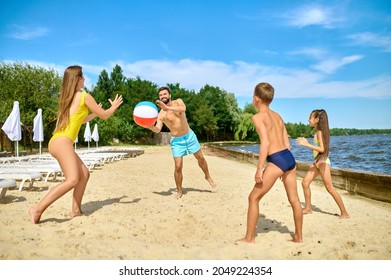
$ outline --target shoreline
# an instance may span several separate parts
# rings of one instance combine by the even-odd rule
[[[257,224],[256,244],[236,244],[235,240],[243,238],[246,228],[247,198],[254,184],[253,178],[255,170],[253,164],[214,155],[207,147],[203,146],[203,152],[208,163],[211,174],[218,188],[211,188],[193,156],[184,156],[184,196],[180,199],[175,198],[176,189],[173,174],[173,162],[170,146],[142,146],[144,154],[107,164],[92,170],[82,205],[84,215],[70,219],[71,193],[67,193],[48,208],[42,216],[40,225],[31,224],[27,211],[47,193],[48,189],[54,187],[58,182],[36,182],[33,187],[22,191],[9,190],[0,204],[0,259],[5,260],[391,260],[391,239],[388,225],[391,217],[391,204],[339,191],[351,217],[347,220],[341,220],[335,215],[338,211],[337,206],[323,186],[312,185],[314,214],[304,216],[304,243],[289,242],[294,228],[291,208],[281,181],[276,183],[260,204],[260,218]],[[300,200],[304,202],[299,177],[298,188]]]
[[[334,186],[339,189],[348,191],[350,194],[363,196],[369,198],[385,202],[391,203],[391,175],[382,173],[372,172],[357,171],[339,168],[330,168]],[[211,143],[204,145],[209,149],[215,152],[217,155],[234,158],[240,161],[247,162],[254,164],[257,164],[258,158],[258,154],[247,152],[236,151],[224,148],[224,143]],[[303,178],[311,164],[305,162],[297,161],[297,175],[299,178]],[[321,178],[318,176],[314,181],[314,183],[323,184]]]

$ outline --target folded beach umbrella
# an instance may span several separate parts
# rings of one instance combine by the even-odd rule
[[[94,128],[92,134],[91,138],[92,136],[92,138],[96,143],[96,147],[98,147],[99,135],[98,131],[98,127],[96,123],[95,122]]]
[[[14,101],[13,108],[10,114],[3,125],[2,129],[6,134],[8,138],[12,141],[16,141],[16,156],[19,156],[18,141],[21,140],[22,136],[21,127],[20,116],[19,103],[18,101]]]
[[[33,139],[35,142],[39,142],[39,149],[40,155],[42,152],[42,143],[44,140],[43,126],[42,115],[42,109],[38,109],[38,113],[37,114],[34,118],[33,127]]]
[[[87,122],[84,134],[84,138],[87,143],[88,141],[88,150],[90,147],[90,142],[92,138],[91,139],[92,135],[91,137],[91,131],[89,122]]]

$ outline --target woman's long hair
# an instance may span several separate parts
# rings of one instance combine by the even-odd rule
[[[328,156],[329,151],[330,137],[330,132],[329,127],[328,116],[326,111],[322,109],[317,109],[319,110],[313,110],[311,114],[312,116],[312,113],[314,117],[319,119],[319,121],[316,129],[321,131],[322,133],[322,141],[323,139],[324,150],[323,154],[327,156]]]
[[[75,65],[77,66],[70,66],[65,70],[62,85],[60,94],[59,101],[58,117],[56,127],[54,132],[60,131],[65,129],[69,123],[70,115],[69,116],[70,111],[70,107],[74,98],[79,80],[83,75],[82,71],[82,67]]]

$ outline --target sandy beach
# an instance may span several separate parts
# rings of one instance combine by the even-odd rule
[[[293,243],[289,241],[294,230],[292,212],[281,181],[277,182],[261,203],[255,244],[236,244],[235,240],[243,237],[246,229],[247,197],[254,184],[255,165],[217,156],[203,148],[212,177],[218,185],[214,190],[210,187],[193,156],[185,156],[183,169],[184,179],[183,185],[185,194],[180,200],[175,198],[176,189],[173,174],[173,161],[169,146],[143,146],[144,154],[107,164],[92,171],[82,205],[85,215],[71,219],[67,218],[71,205],[71,193],[66,194],[47,209],[38,225],[31,224],[27,210],[39,201],[57,182],[35,182],[34,187],[20,192],[16,189],[8,190],[5,197],[0,203],[0,259],[7,260],[218,260],[391,260],[391,204],[349,194],[342,190],[338,190],[351,217],[347,220],[340,220],[336,215],[339,211],[336,204],[322,185],[312,185],[312,196],[315,213],[305,216],[303,229],[304,243]],[[299,177],[298,188],[301,201],[304,201]]]

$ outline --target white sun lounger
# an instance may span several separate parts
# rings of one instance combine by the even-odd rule
[[[0,200],[4,197],[8,189],[8,188],[12,187],[16,187],[16,181],[13,179],[0,179],[0,191],[1,189],[0,196]]]
[[[25,171],[32,172],[38,172],[45,176],[45,181],[46,183],[51,175],[55,181],[58,174],[62,174],[62,171],[58,163],[51,163],[47,162],[47,163],[40,162],[36,161],[38,162],[17,162],[4,165],[0,165],[0,171],[5,171],[3,172],[10,171],[19,170],[21,169]]]
[[[97,161],[101,163],[103,166],[105,163],[109,163],[114,161],[114,156],[110,155],[105,155],[98,153],[82,153],[77,155],[84,161]]]
[[[39,156],[32,156],[29,162],[30,163],[41,162],[39,163],[46,164],[44,163],[57,164],[59,167],[58,162],[54,157],[53,157],[49,155],[45,155]],[[79,156],[88,169],[91,171],[93,170],[95,166],[103,165],[102,161],[101,161],[98,159],[84,159]]]
[[[42,174],[38,172],[29,172],[23,169],[16,169],[13,171],[3,171],[3,169],[0,169],[0,179],[13,179],[17,181],[21,181],[21,182],[18,188],[20,192],[24,186],[25,181],[29,181],[29,186],[30,188],[33,184],[35,180],[39,180],[42,178]]]

